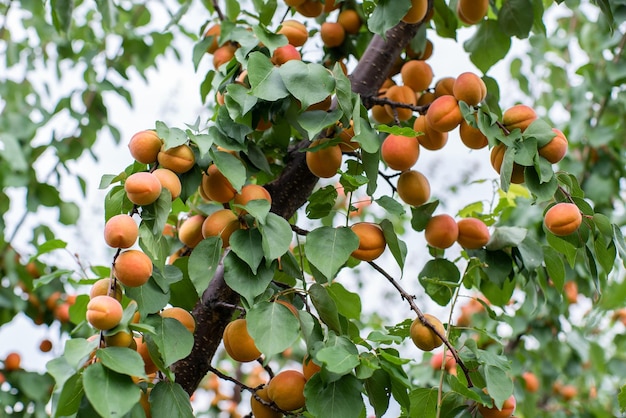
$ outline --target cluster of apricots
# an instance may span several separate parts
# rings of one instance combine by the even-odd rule
[[[445,249],[450,247],[457,241],[464,249],[477,249],[481,248],[487,244],[490,238],[490,233],[488,228],[484,222],[477,218],[468,217],[455,221],[452,216],[445,214],[439,214],[431,217],[426,225],[424,232],[426,241],[430,246],[441,249]]]

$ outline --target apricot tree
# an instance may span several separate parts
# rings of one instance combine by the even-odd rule
[[[68,63],[77,63],[87,86],[50,106],[30,70],[19,80],[2,77],[0,171],[3,212],[15,209],[13,188],[25,190],[27,212],[18,222],[3,218],[1,316],[4,324],[23,312],[38,325],[60,324],[65,341],[42,374],[28,370],[17,352],[2,359],[0,403],[9,416],[187,417],[207,412],[264,416],[359,417],[363,416],[458,417],[617,416],[626,406],[624,340],[626,283],[621,276],[626,250],[623,234],[623,93],[624,5],[616,0],[554,2],[534,0],[253,0],[249,1],[163,3],[172,20],[165,28],[149,29],[154,10],[142,3],[99,1],[96,5],[30,2],[0,6],[6,20],[0,27],[8,70],[54,64],[59,82]],[[92,260],[75,270],[52,257],[67,246],[69,242],[43,219],[36,221],[29,250],[15,240],[27,217],[42,206],[58,208],[60,224],[75,225],[79,206],[60,197],[58,181],[80,155],[90,151],[104,128],[128,147],[128,165],[124,172],[102,176],[104,224],[102,235],[90,238],[90,245],[113,247],[112,259],[102,267]],[[194,116],[174,127],[159,120],[126,140],[108,118],[105,97],[114,93],[133,103],[125,79],[131,69],[145,75],[177,38],[194,40],[191,67],[207,72],[198,92],[212,113],[207,120]],[[491,182],[494,192],[484,196],[459,193],[465,204],[450,213],[445,191],[433,186],[419,160],[424,153],[445,153],[452,147],[474,150],[494,169],[493,178],[469,177],[453,187],[462,191],[475,182]],[[442,39],[458,40],[478,71],[455,70],[444,78],[428,58],[446,52]],[[522,104],[509,101],[512,81],[497,80],[490,72],[506,58]],[[14,14],[42,42],[36,48],[7,21]],[[36,171],[48,149],[55,169],[44,180]],[[190,13],[202,13],[204,24],[190,30],[180,22]],[[70,118],[74,132],[66,135],[54,130],[59,118]],[[510,59],[512,42],[526,47],[525,55]],[[52,139],[41,146],[41,134],[53,130]],[[193,396],[212,399],[205,407]],[[375,282],[375,299],[367,290]],[[459,169],[456,160],[445,169]]]

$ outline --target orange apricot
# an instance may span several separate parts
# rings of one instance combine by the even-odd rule
[[[109,335],[105,335],[105,342],[106,346],[119,347],[130,347],[135,345],[135,341],[132,333],[128,331],[122,330],[114,334]]]
[[[206,38],[212,35],[213,39],[206,51],[211,54],[215,53],[219,46],[219,37],[221,33],[221,24],[215,24],[208,28],[204,35],[205,39]]]
[[[556,204],[548,209],[544,216],[544,224],[551,233],[558,236],[564,236],[569,235],[578,230],[582,222],[582,214],[576,205],[572,203],[561,202]]]
[[[221,172],[215,164],[213,164],[207,169],[207,173],[202,178],[201,186],[205,194],[213,201],[221,203],[226,203],[235,197],[236,191],[233,187],[230,182]]]
[[[300,53],[292,44],[286,44],[288,45],[281,46],[275,49],[272,55],[272,63],[278,66],[282,65],[287,62],[291,60],[301,60],[302,58]]]
[[[137,287],[145,284],[152,275],[153,265],[151,260],[148,255],[139,250],[126,250],[118,255],[114,263],[114,273],[116,278],[126,287]]]
[[[430,104],[437,98],[434,92],[429,91],[425,91],[419,96],[417,104],[421,106],[429,105]]]
[[[397,187],[398,194],[403,201],[408,204],[414,206],[419,206],[427,202],[430,197],[430,185],[426,177],[420,172],[413,170],[409,170],[401,174],[398,180]]]
[[[226,209],[220,209],[208,216],[203,222],[201,231],[203,238],[219,236],[222,240],[222,245],[224,249],[229,246],[229,241],[231,234],[241,227],[238,217],[232,210]]]
[[[409,10],[401,20],[406,23],[413,24],[417,23],[421,21],[426,17],[428,10],[428,0],[411,0],[411,7]]]
[[[570,281],[565,282],[563,287],[563,291],[565,295],[567,301],[572,304],[577,302],[578,298],[578,287],[576,282],[572,280],[568,280]]]
[[[414,91],[410,87],[405,85],[403,86],[394,85],[388,89],[385,95],[390,101],[412,105],[416,105],[417,101]],[[401,121],[407,121],[413,116],[413,112],[410,108],[393,107],[389,105],[385,105],[385,109],[389,116],[393,117],[397,114],[398,119]]]
[[[350,228],[356,234],[359,239],[359,246],[356,250],[352,252],[351,256],[362,261],[371,261],[379,257],[384,251],[386,247],[386,241],[381,227],[377,224],[366,222],[361,222],[352,225]]]
[[[320,32],[321,38],[323,42],[325,47],[330,48],[336,47],[341,45],[345,41],[346,32],[344,28],[341,24],[333,22],[325,22],[321,25]]]
[[[92,286],[90,290],[89,295],[91,299],[97,296],[102,296],[102,295],[114,297],[117,300],[121,302],[123,294],[121,284],[116,283],[114,292],[111,290],[114,280],[110,278],[102,278],[95,282]]]
[[[148,205],[156,201],[160,195],[162,187],[157,177],[148,172],[138,172],[130,175],[126,180],[124,184],[124,189],[129,200],[133,203],[140,206]]]
[[[339,134],[339,138],[343,141],[339,145],[340,149],[344,152],[351,152],[359,149],[360,145],[358,142],[353,142],[352,140],[355,134],[354,131],[353,123],[351,120],[349,128],[343,128]],[[339,126],[343,126],[340,123]]]
[[[433,370],[437,371],[444,367],[447,372],[454,375],[456,374],[456,361],[450,350],[446,350],[445,355],[445,366],[444,363],[444,351],[439,351],[432,356],[429,362]]]
[[[123,248],[123,249],[131,247],[136,241],[138,237],[138,227],[134,219],[130,215],[124,214],[119,214],[112,217],[106,222],[104,230],[104,239],[107,244],[108,245],[113,248]]]
[[[234,58],[237,47],[233,43],[229,42],[224,45],[217,48],[213,55],[213,65],[216,70],[220,68],[223,65],[229,62]]]
[[[372,113],[372,117],[375,122],[382,124],[389,124],[394,121],[393,117],[388,114],[383,105],[374,105],[371,109]]]
[[[153,174],[157,177],[161,184],[161,186],[169,191],[172,197],[172,201],[179,197],[182,190],[182,185],[180,179],[176,173],[169,169],[165,168],[159,168],[155,170],[154,169]]]
[[[426,114],[426,119],[430,127],[439,132],[448,132],[459,126],[463,119],[458,102],[454,96],[449,95],[445,95],[435,99],[430,105]]]
[[[281,409],[288,411],[293,411],[301,408],[305,406],[304,387],[307,381],[301,372],[294,370],[284,370],[275,375],[270,381],[268,387],[268,394],[270,399]]]
[[[449,215],[445,214],[442,214],[431,217],[425,228],[425,239],[430,246],[441,249],[445,249],[448,248],[454,244],[458,237],[459,232],[457,222]]]
[[[502,116],[502,123],[507,130],[512,131],[518,127],[523,132],[531,123],[537,119],[537,115],[533,108],[525,105],[516,105],[506,110],[505,110]]]
[[[416,92],[420,92],[427,89],[433,81],[433,74],[432,67],[424,61],[420,60],[410,60],[403,64],[401,71],[400,70],[402,79],[404,85],[409,87]]]
[[[385,163],[393,170],[404,171],[409,169],[417,162],[419,155],[419,143],[417,138],[391,134],[386,137],[381,146],[381,156]]]
[[[416,347],[424,351],[431,351],[444,343],[439,336],[429,327],[422,323],[421,319],[417,318],[412,322],[410,329],[410,336]],[[425,319],[436,328],[440,334],[445,335],[445,329],[441,321],[432,315],[428,314],[424,314]]]
[[[234,198],[234,204],[245,205],[249,202],[253,200],[266,200],[271,204],[272,201],[271,196],[265,187],[258,185],[254,184],[250,184],[242,187],[241,192],[236,194]],[[233,207],[233,210],[237,213],[245,215],[246,211],[242,209],[237,207]]]
[[[345,9],[340,12],[337,18],[337,23],[341,25],[345,31],[345,33],[354,35],[358,33],[362,24],[361,18],[356,10],[352,9]]]
[[[559,394],[563,397],[565,401],[568,401],[576,397],[578,393],[578,391],[576,387],[572,385],[565,385],[560,388]]]
[[[195,165],[195,156],[193,151],[190,146],[184,144],[182,145],[167,149],[166,150],[164,145],[158,156],[158,161],[161,167],[168,169],[176,173],[181,174],[190,170]]]
[[[435,83],[434,92],[436,98],[446,95],[453,95],[453,87],[456,79],[453,77],[445,77],[440,79]]]
[[[123,315],[123,308],[119,301],[109,296],[96,296],[88,302],[86,315],[87,321],[95,328],[101,330],[107,330],[113,328],[119,324]]]
[[[411,59],[422,60],[426,60],[432,56],[433,50],[433,42],[427,39],[425,45],[420,52],[413,49],[408,44],[405,50],[407,55]]]
[[[183,222],[179,228],[178,235],[179,240],[186,246],[190,248],[193,248],[199,244],[203,240],[202,231],[202,226],[206,218],[205,216],[200,214],[196,214],[188,218]]]
[[[503,161],[504,155],[506,151],[506,144],[501,143],[492,148],[490,158],[492,166],[499,175]],[[518,164],[514,163],[510,181],[515,184],[520,184],[525,181],[524,176],[525,167]]]
[[[501,409],[496,408],[495,406],[491,407],[487,407],[483,405],[478,405],[478,410],[484,418],[507,418],[511,417],[515,411],[516,407],[516,400],[513,394],[506,400],[505,400]]]
[[[303,3],[296,7],[296,11],[302,15],[306,17],[314,18],[319,16],[323,10],[323,4],[316,0],[305,0]]]
[[[481,149],[488,145],[488,139],[479,129],[474,127],[469,124],[463,119],[459,128],[459,133],[461,140],[468,148],[473,149]]]
[[[256,346],[252,338],[247,331],[247,323],[245,319],[240,318],[229,323],[226,327],[223,334],[223,341],[225,349],[229,356],[236,361],[243,362],[248,362],[253,361],[260,357],[261,353]]]
[[[424,148],[432,151],[441,149],[445,146],[448,140],[448,132],[439,132],[432,128],[428,122],[426,116],[420,115],[415,119],[413,129],[419,133],[417,137],[419,144]]]
[[[488,228],[482,220],[475,218],[465,218],[457,221],[458,231],[457,241],[464,249],[476,249],[484,247],[488,242],[490,238],[490,233]]]
[[[177,320],[188,329],[190,333],[194,333],[196,327],[196,323],[194,317],[186,310],[182,308],[178,307],[165,308],[160,314],[162,318],[172,318]]]
[[[4,362],[4,370],[7,371],[12,371],[19,370],[21,365],[21,356],[19,353],[15,352],[11,352],[5,357]]]
[[[305,2],[307,0],[284,0],[285,4],[290,7],[295,7],[299,6]]]
[[[476,24],[483,20],[487,13],[489,5],[489,0],[460,0],[457,4],[457,15],[459,19],[464,23],[471,25]]]
[[[144,164],[152,164],[157,161],[157,157],[162,145],[162,141],[158,136],[154,130],[145,130],[136,133],[131,138],[128,145],[131,156],[137,161]]]
[[[341,166],[342,158],[341,148],[337,145],[333,145],[314,151],[310,151],[306,153],[306,162],[309,169],[313,174],[321,178],[330,178],[336,175],[338,170]],[[321,143],[319,139],[312,142],[311,147],[315,147]]]
[[[308,32],[305,25],[298,21],[294,20],[285,20],[282,24],[281,28],[276,32],[285,36],[290,44],[296,47],[300,47],[305,43],[308,38]]]
[[[310,106],[306,108],[306,111],[316,110],[320,110],[327,111],[329,110],[332,104],[332,96],[328,95],[326,98],[319,102],[311,104]]]
[[[476,106],[485,99],[487,91],[486,86],[483,80],[475,74],[470,72],[464,72],[457,77],[453,86],[453,96],[459,101],[463,101],[471,106]]]
[[[540,384],[539,380],[535,374],[531,372],[527,371],[523,373],[522,374],[522,378],[524,382],[524,386],[528,392],[532,393],[536,393],[539,390]]]
[[[251,396],[250,405],[252,413],[255,418],[279,418],[283,417],[283,414],[260,402],[253,396]],[[268,393],[268,387],[266,386],[255,392],[258,397],[267,402],[271,403]]]
[[[328,13],[327,14],[339,8],[340,6],[338,3],[337,5],[335,0],[325,0],[324,9],[324,13]]]
[[[304,356],[302,364],[303,370],[303,374],[306,380],[309,380],[313,375],[321,370],[321,367],[312,360],[308,354]]]
[[[551,163],[553,164],[558,162],[562,160],[567,152],[568,146],[568,141],[563,132],[553,127],[552,131],[556,134],[554,138],[549,142],[545,145],[539,148],[538,151],[539,155],[543,157]]]

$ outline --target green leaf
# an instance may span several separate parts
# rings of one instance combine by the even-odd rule
[[[104,418],[116,418],[122,416],[131,410],[134,405],[139,401],[141,389],[134,384],[130,376],[117,373],[108,369],[102,363],[94,363],[87,367],[83,374],[83,384],[86,396],[93,408]]]
[[[532,27],[534,18],[533,8],[533,4],[531,0],[508,0],[503,3],[498,13],[498,22],[502,31],[509,36],[515,36],[521,39],[527,38]]]
[[[318,110],[306,111],[299,115],[297,122],[307,133],[309,139],[313,139],[325,128],[336,123],[343,113],[338,109],[335,109],[329,112]]]
[[[215,163],[221,173],[228,179],[235,190],[240,191],[246,180],[246,168],[240,159],[227,152],[210,150],[210,153],[214,163]]]
[[[374,11],[368,19],[368,27],[370,31],[383,37],[384,38],[387,31],[397,25],[404,16],[409,10],[411,6],[411,2],[408,0],[379,0]]]
[[[305,63],[299,60],[291,60],[279,67],[279,73],[286,88],[294,97],[300,101],[302,109],[305,109],[311,105],[322,101],[332,94],[335,88],[335,79],[330,71],[320,64],[314,63]]]
[[[622,412],[626,411],[626,385],[625,385],[620,388],[620,390],[618,396],[619,403],[620,409]]]
[[[288,43],[284,36],[270,31],[263,25],[253,25],[252,29],[260,42],[269,49],[270,54],[272,54],[276,48],[286,45]]]
[[[492,234],[489,242],[486,247],[489,251],[497,250],[519,245],[526,237],[528,232],[525,228],[504,226],[495,228]]]
[[[372,376],[365,380],[364,387],[368,397],[368,400],[374,408],[375,414],[378,417],[382,416],[387,410],[389,406],[389,401],[391,394],[391,380],[389,376],[385,371],[378,369],[373,372]]]
[[[411,405],[410,413],[410,417],[432,418],[436,417],[438,398],[438,390],[435,388],[419,388],[412,391],[409,396]]]
[[[238,205],[256,219],[259,224],[265,223],[267,217],[270,211],[271,207],[270,202],[264,199],[257,199],[249,201],[246,205]]]
[[[59,207],[59,222],[64,225],[74,225],[78,221],[80,214],[80,210],[79,206],[72,202],[60,202]]]
[[[0,133],[0,155],[4,161],[6,161],[10,169],[16,172],[25,172],[29,166],[27,162],[22,149],[18,140],[15,136],[2,132],[4,133]]]
[[[524,141],[528,138],[534,138],[537,142],[537,147],[540,148],[547,144],[555,137],[555,133],[550,125],[544,120],[539,118],[534,121],[526,128],[522,134]]]
[[[38,246],[36,255],[32,256],[30,260],[35,259],[41,255],[51,252],[58,249],[63,249],[67,247],[67,242],[59,239],[51,239]]]
[[[256,274],[257,269],[263,258],[263,253],[261,244],[262,240],[261,234],[257,228],[251,229],[239,229],[232,234],[229,241],[231,249],[238,257],[247,263],[253,273]]]
[[[360,381],[352,375],[345,375],[333,382],[325,383],[322,379],[320,373],[317,373],[306,383],[304,392],[305,394],[307,410],[314,416],[328,418],[359,418],[364,410],[364,405],[361,393],[362,385]]]
[[[403,271],[406,258],[407,254],[407,247],[405,242],[399,239],[395,231],[392,223],[388,219],[384,219],[380,224],[382,228],[386,243],[391,252],[399,266],[401,271]]]
[[[451,299],[455,289],[458,285],[460,280],[460,272],[455,264],[445,259],[437,259],[429,260],[419,274],[419,280],[428,295],[437,303],[442,306],[446,306]]]
[[[326,288],[320,284],[314,283],[309,289],[309,294],[313,305],[317,311],[322,321],[331,329],[339,333],[341,332],[341,324],[340,324],[337,306],[333,299],[330,296]]]
[[[59,394],[56,400],[57,409],[52,411],[54,412],[53,418],[71,416],[77,412],[84,395],[84,391],[82,377],[82,373],[77,373],[68,379],[62,386],[57,381],[57,390],[54,392]],[[60,394],[58,388],[61,386]]]
[[[175,362],[186,357],[190,353],[194,343],[193,335],[189,331],[181,322],[173,318],[164,318],[159,315],[153,315],[148,317],[146,323],[156,328],[154,334],[149,334],[147,338],[156,344],[165,367],[169,366]]]
[[[279,303],[261,302],[248,311],[246,317],[249,332],[258,348],[268,358],[283,351],[289,347],[298,339],[300,326],[298,319],[287,307]]]
[[[324,369],[339,375],[346,375],[353,371],[360,363],[357,349],[352,342],[343,337],[336,337],[333,345],[321,349],[316,353],[315,358],[324,364]]]
[[[405,214],[405,209],[403,205],[396,200],[389,196],[382,196],[374,201],[383,208],[387,212],[392,215],[401,216]]]
[[[309,202],[305,209],[308,219],[320,219],[329,215],[334,208],[337,201],[338,195],[337,188],[333,185],[328,185],[321,188],[312,193],[308,198]]]
[[[268,267],[262,262],[256,273],[253,273],[247,263],[239,258],[234,252],[229,252],[224,259],[224,278],[228,286],[243,297],[249,304],[253,304],[254,298],[264,293],[271,281],[274,275],[275,263]]]
[[[455,12],[449,8],[444,0],[434,0],[434,8],[435,12],[433,18],[433,20],[437,34],[441,37],[448,38],[456,40],[456,34],[459,23]]]
[[[396,135],[408,137],[418,137],[418,132],[413,129],[409,127],[403,126],[391,126],[380,124],[376,128],[379,132],[383,132]]]
[[[166,239],[161,233],[157,234],[153,232],[152,228],[142,221],[139,227],[139,245],[144,252],[148,255],[156,267],[161,269],[165,266],[167,257],[169,256],[169,245]]]
[[[341,284],[337,282],[333,282],[328,286],[326,288],[329,296],[334,300],[339,314],[351,319],[359,319],[361,314],[361,300],[359,294],[350,292]]]
[[[489,364],[485,366],[485,371],[486,387],[489,394],[494,401],[494,405],[499,409],[501,409],[504,401],[510,397],[513,392],[513,383],[511,379],[504,370],[494,365]]]
[[[423,231],[439,204],[439,199],[431,202],[426,203],[418,207],[412,207],[411,209],[412,217],[411,221],[411,225],[413,229],[419,232]]]
[[[260,52],[252,52],[248,59],[248,77],[252,90],[252,94],[261,99],[269,101],[275,101],[287,97],[289,93],[280,75],[277,67],[275,67],[267,56]]]
[[[59,32],[68,33],[72,22],[72,15],[74,8],[74,0],[51,0],[50,4],[52,11],[52,18],[55,29]]]
[[[518,246],[518,249],[524,262],[524,266],[527,270],[532,271],[540,267],[544,259],[544,256],[541,245],[535,240],[527,236]]]
[[[107,368],[118,373],[131,376],[146,377],[142,358],[136,350],[124,347],[108,347],[97,350],[96,357],[101,360],[102,364]]]
[[[150,394],[151,413],[153,418],[170,418],[174,417],[181,418],[193,418],[193,413],[192,408],[188,394],[184,390],[178,383],[163,381],[159,381],[154,387]]]
[[[478,28],[474,36],[464,43],[465,50],[470,53],[470,59],[484,74],[496,63],[505,57],[509,50],[511,45],[510,37],[503,32],[498,22],[494,20],[485,20]]]
[[[188,267],[189,277],[195,288],[198,296],[201,296],[208,286],[216,271],[222,254],[222,241],[220,237],[208,237],[199,243],[194,249],[189,257]]]
[[[140,313],[142,317],[148,314],[157,312],[167,304],[169,300],[169,293],[164,292],[156,282],[152,276],[144,285],[137,287],[130,287],[126,288],[126,296],[136,301],[138,305]]]
[[[562,257],[553,248],[548,246],[544,246],[543,249],[544,257],[544,261],[547,271],[549,277],[552,281],[556,289],[561,290],[563,286],[565,279],[565,268]]]
[[[269,213],[264,223],[260,224],[259,227],[262,237],[262,246],[263,252],[267,260],[274,260],[286,253],[290,247],[293,235],[290,224],[283,218],[273,213]]]
[[[310,232],[307,236],[305,246],[305,254],[310,263],[314,266],[329,280],[335,277],[340,268],[347,262],[352,252],[358,248],[359,244],[359,238],[348,228],[341,227],[337,228],[327,227],[321,227]]]
[[[377,189],[378,173],[378,168],[380,160],[380,149],[373,153],[369,153],[362,149],[361,156],[364,170],[366,175],[368,179],[367,190],[367,194],[371,197]]]
[[[182,130],[178,128],[170,128],[164,123],[160,121],[156,121],[156,130],[157,134],[163,141],[165,150],[176,147],[182,145],[187,144],[188,140],[186,133]]]
[[[379,152],[381,142],[376,131],[372,127],[368,120],[362,117],[355,118],[354,127],[355,136],[352,139],[360,144],[363,151],[372,154]]]

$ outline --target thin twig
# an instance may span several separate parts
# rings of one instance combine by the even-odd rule
[[[225,17],[218,3],[218,0],[213,0],[213,6],[217,14],[220,21],[224,21],[225,19]]]
[[[386,97],[377,97],[373,96],[362,99],[365,100],[374,105],[387,105],[391,107],[394,111],[398,108],[404,108],[412,110],[421,114],[425,114],[430,104],[426,105],[420,106],[407,103],[399,102],[391,100]]]

